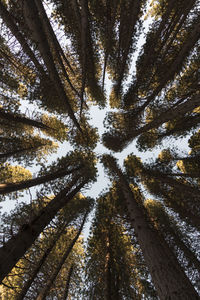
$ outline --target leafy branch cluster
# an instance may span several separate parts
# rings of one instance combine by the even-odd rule
[[[15,209],[1,214],[0,249],[0,298],[4,300],[37,299],[76,299],[101,300],[156,299],[191,300],[200,298],[200,250],[198,241],[200,236],[200,82],[200,5],[199,0],[43,0],[0,0],[0,201],[18,200]],[[95,199],[86,195],[98,178],[97,163],[101,163],[112,184]],[[106,110],[104,125],[105,133],[100,137],[95,122],[91,124],[90,109],[93,105]],[[123,167],[119,166],[114,152],[121,152],[134,142],[142,157],[137,156],[133,146],[128,156],[124,158]],[[144,161],[142,152],[153,151],[157,148],[161,148],[158,157]],[[110,150],[113,154],[96,155],[95,150],[98,143]],[[83,229],[90,226],[87,244],[84,243]],[[107,76],[111,82],[111,92],[107,98]],[[189,154],[185,149],[183,139],[188,142]],[[148,22],[148,30],[144,35],[144,28]],[[55,158],[61,152],[62,156]],[[29,204],[26,198],[30,196]]]

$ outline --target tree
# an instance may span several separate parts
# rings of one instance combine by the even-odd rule
[[[0,155],[0,159],[2,162],[6,162],[8,160],[12,160],[13,162],[18,161],[16,162],[21,163],[26,166],[31,166],[36,158],[38,162],[45,158],[46,155],[56,152],[58,148],[58,144],[48,139],[42,138],[38,135],[33,135],[35,136],[29,135],[31,136],[25,136],[21,138],[13,138],[10,140],[1,140],[0,144],[2,153]]]
[[[3,211],[12,204],[6,200],[16,199],[16,209],[10,214],[1,214],[2,220],[0,235],[0,264],[1,298],[12,299],[76,299],[84,298],[95,299],[198,299],[200,294],[199,277],[199,248],[198,244],[200,224],[199,204],[200,196],[199,150],[200,146],[199,134],[200,108],[199,100],[200,36],[199,0],[121,0],[50,0],[46,1],[0,0],[0,180],[0,191]],[[96,167],[100,157],[111,184],[106,190],[102,191],[95,201],[95,207],[89,218],[93,218],[87,248],[83,246],[83,237],[78,237],[87,212],[92,208],[91,199],[80,194],[81,190],[91,190],[98,177]],[[99,136],[96,119],[90,117],[90,106],[107,109],[103,136]],[[116,152],[132,149],[124,160],[124,169],[120,167],[112,155],[102,155],[98,142]],[[134,145],[141,154],[141,158],[135,156]],[[161,152],[156,159],[154,151],[155,146]],[[187,154],[186,141],[191,151]]]
[[[173,297],[174,299],[182,297],[181,294],[188,299],[192,297],[197,298],[198,296],[191,283],[178,263],[175,257],[167,245],[161,237],[159,237],[154,229],[150,227],[146,218],[144,210],[141,206],[138,205],[136,198],[123,174],[117,165],[115,159],[109,155],[104,155],[103,158],[104,165],[113,175],[118,177],[123,190],[124,196],[131,221],[133,227],[144,256],[144,258],[148,266],[159,297],[163,299],[167,297]],[[177,282],[171,281],[170,278],[177,278]],[[160,259],[156,260],[158,256]]]
[[[85,176],[84,174],[86,169],[84,167],[80,174],[75,174],[72,178],[58,194],[54,198],[46,207],[40,210],[37,214],[32,217],[28,223],[22,225],[22,226],[16,235],[12,237],[0,248],[1,272],[1,281],[8,273],[20,258],[29,248],[38,236],[48,224],[55,216],[61,208],[73,198],[80,190],[83,186],[91,180],[93,180],[95,175],[93,169],[89,174],[89,170],[87,166],[87,172]],[[6,268],[4,265],[5,259],[5,255],[7,258]],[[15,254],[11,249],[15,248]]]
[[[85,223],[88,212],[85,213],[83,220],[79,229],[69,245],[65,251],[63,256],[62,256],[61,260],[58,265],[55,269],[51,276],[47,282],[45,287],[39,292],[39,294],[36,299],[38,300],[42,300],[46,296],[49,291],[49,289],[55,280],[63,265],[68,257],[74,246],[76,242],[79,237]]]
[[[186,234],[187,232],[187,228],[182,228],[182,231],[172,215],[170,217],[167,213],[165,209],[161,203],[157,201],[151,199],[147,199],[144,204],[147,209],[150,216],[152,222],[157,230],[159,230],[178,257],[178,258],[186,272],[190,272],[193,273],[193,282],[198,286],[199,270],[200,266],[200,262],[197,257],[196,253],[192,251],[190,246],[191,242]],[[186,259],[186,262],[182,257],[182,253]]]
[[[72,239],[75,233],[77,227],[82,219],[83,212],[90,210],[92,206],[92,199],[83,197],[83,195],[79,194],[61,210],[45,229],[41,235],[35,241],[30,250],[28,250],[24,257],[20,259],[15,268],[8,275],[3,282],[8,284],[13,287],[11,290],[7,289],[10,295],[10,299],[24,299],[27,292],[34,297],[33,293],[37,293],[41,286],[42,287],[43,282],[40,283],[41,279],[41,275],[43,272],[44,282],[53,269],[57,259],[56,255],[61,255],[63,247],[67,241]],[[21,205],[18,209],[13,211],[11,215],[4,215],[4,237],[8,238],[11,233],[11,227],[13,235],[23,223],[26,222],[29,217],[30,212],[35,213],[42,207],[44,207],[48,204],[52,197],[48,197],[48,198],[35,201],[30,205]],[[78,267],[79,262],[74,260],[74,273]],[[26,268],[19,273],[19,265],[26,265]],[[20,283],[17,288],[15,285],[16,278]],[[49,268],[48,272],[44,273],[46,268]],[[7,228],[5,228],[5,224],[7,224]],[[6,287],[4,287],[5,291]]]
[[[139,177],[141,181],[150,193],[155,196],[160,198],[161,197],[166,205],[174,210],[183,220],[196,227],[199,228],[199,215],[198,211],[199,197],[199,188],[196,182],[192,182],[192,184],[183,177],[182,179],[170,177],[171,172],[166,175],[163,171],[149,167],[143,165],[140,159],[133,155],[129,155],[125,163],[126,168],[128,176],[133,180],[137,177]],[[178,175],[176,173],[175,176],[179,176],[179,172]]]
[[[101,195],[98,200],[96,210],[94,221],[93,221],[88,243],[86,262],[86,280],[88,284],[85,291],[87,299],[102,299],[103,294],[105,299],[120,299],[124,298],[129,299],[141,299],[144,297],[147,299],[157,299],[155,291],[151,283],[148,278],[148,272],[142,257],[139,245],[131,238],[130,234],[129,221],[125,221],[127,215],[124,211],[123,196],[116,183],[115,183],[109,191]]]

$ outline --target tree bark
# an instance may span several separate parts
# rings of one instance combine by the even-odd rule
[[[55,216],[59,210],[65,206],[80,190],[88,181],[88,179],[83,179],[82,183],[78,183],[80,176],[77,176],[60,192],[56,195],[54,199],[43,209],[40,212],[37,216],[32,218],[32,219],[28,224],[24,224],[19,232],[4,244],[4,246],[0,248],[0,284],[7,275],[15,265],[17,262],[25,253],[31,246],[38,236]],[[71,190],[76,184],[78,186]]]
[[[188,207],[187,202],[184,203],[184,207],[182,204],[183,203],[179,203],[171,196],[169,196],[167,192],[163,191],[161,191],[163,199],[166,205],[167,206],[171,208],[179,215],[181,219],[192,226],[196,228],[200,231],[200,218],[197,214],[196,216],[196,210],[195,213],[191,210],[191,207]],[[185,209],[185,205],[186,203],[186,207]],[[198,203],[197,204],[198,206]]]
[[[146,100],[143,105],[136,109],[136,113],[134,114],[138,115],[142,112],[144,111],[144,110],[148,105],[158,94],[164,87],[167,83],[170,79],[171,80],[180,69],[186,57],[193,47],[198,40],[200,35],[200,24],[199,17],[198,16],[197,21],[197,22],[194,27],[188,38],[183,45],[179,53],[171,64],[168,68],[168,71],[166,72],[166,76],[162,79],[159,85]]]
[[[29,28],[33,38],[34,41],[38,43],[38,47],[42,57],[48,70],[50,78],[54,84],[56,90],[58,95],[63,103],[65,103],[69,116],[74,123],[74,124],[82,134],[82,130],[75,116],[71,106],[68,98],[65,92],[64,87],[61,81],[55,65],[53,59],[53,58],[47,38],[44,31],[43,25],[39,17],[38,18],[39,13],[36,5],[35,0],[34,0],[30,2],[24,1],[23,4],[23,9],[25,20]]]
[[[45,10],[41,0],[35,0],[36,5],[38,10],[40,14],[41,20],[44,24],[48,37],[51,42],[51,43],[54,48],[55,53],[56,51],[56,55],[61,55],[63,59],[69,68],[72,73],[74,74],[74,72],[62,49],[60,45],[54,32],[50,22],[48,18]]]
[[[40,184],[45,183],[52,180],[63,177],[72,173],[77,170],[81,169],[82,166],[81,165],[71,170],[61,169],[55,172],[42,176],[24,181],[23,181],[16,183],[4,183],[0,184],[0,195],[3,194],[12,193],[10,192],[18,191],[23,189],[32,187]]]
[[[110,242],[109,233],[107,233],[106,240],[105,239],[106,244],[106,248],[105,265],[105,271],[106,293],[106,300],[111,300],[112,298],[112,294],[111,290],[112,286],[111,281],[112,283],[111,276],[111,259],[110,246]]]
[[[176,189],[176,188],[180,190],[178,191],[186,192],[184,193],[190,194],[194,196],[195,196],[200,199],[200,189],[199,189],[196,187],[185,184],[181,182],[179,182],[175,179],[168,176],[161,172],[157,171],[144,170],[144,174],[147,174],[147,176],[153,177],[161,182],[165,184],[167,184],[172,187]],[[187,202],[188,200],[186,199],[185,201]]]
[[[162,300],[170,299],[177,300],[183,299],[184,300],[199,299],[198,295],[189,280],[180,266],[172,252],[164,241],[164,240],[160,238],[155,230],[149,226],[144,210],[139,206],[123,174],[112,160],[109,164],[109,168],[116,173],[120,181],[123,192],[133,228],[134,228],[135,234],[142,249],[145,260],[147,264],[159,297]]]
[[[64,291],[62,300],[67,300],[69,291],[69,287],[71,279],[71,275],[72,277],[74,267],[72,263],[72,267],[71,265],[67,278],[65,289]]]
[[[29,125],[40,129],[44,129],[49,130],[49,129],[54,130],[54,129],[48,126],[43,123],[42,122],[27,118],[25,116],[21,116],[21,115],[9,112],[6,112],[2,109],[0,109],[0,118],[2,118],[12,122],[26,124],[24,125]]]
[[[44,144],[42,145],[37,146],[33,147],[30,147],[18,149],[4,153],[0,153],[0,159],[7,159],[9,157],[17,155],[17,154],[21,154],[25,152],[35,150],[33,151],[37,150],[37,149],[42,147],[46,145]]]
[[[193,96],[193,98],[188,100],[185,102],[179,105],[175,108],[169,109],[163,113],[155,119],[142,127],[138,129],[133,131],[129,134],[128,135],[129,140],[132,139],[142,133],[144,133],[151,129],[161,126],[162,124],[172,120],[176,118],[186,114],[186,113],[190,112],[194,109],[199,106],[200,100],[200,94]]]
[[[70,80],[62,60],[61,56],[61,54],[67,64],[67,65],[73,73],[75,73],[74,72],[69,62],[64,54],[62,49],[53,30],[48,18],[46,14],[46,12],[41,1],[42,0],[35,0],[36,5],[39,12],[39,16],[42,23],[44,27],[45,32],[48,38],[50,44],[50,48],[53,48],[52,55],[59,63],[63,72],[64,75],[72,90],[79,96],[79,94],[77,90],[75,89]]]
[[[181,239],[177,234],[173,228],[168,229],[168,228],[165,230],[170,232],[170,233],[174,238],[175,243],[183,252],[189,263],[190,264],[192,264],[197,270],[200,275],[200,262],[195,255],[191,250]]]
[[[34,64],[37,69],[41,74],[46,76],[46,74],[43,68],[36,58],[30,47],[28,46],[27,42],[24,37],[21,33],[19,29],[13,20],[13,18],[9,11],[6,8],[2,2],[2,0],[0,2],[0,14],[5,23],[20,44],[24,52],[29,56],[31,60]]]
[[[70,244],[63,256],[57,267],[54,271],[53,273],[47,282],[46,286],[43,288],[37,297],[36,300],[45,300],[46,298],[46,296],[50,289],[57,276],[61,269],[67,258],[71,252],[76,242],[79,237],[84,225],[88,212],[85,213],[83,220],[79,229],[76,235]]]
[[[139,0],[134,0],[130,3],[131,11],[130,13],[129,11],[129,17],[127,21],[126,19],[127,25],[127,30],[125,39],[123,29],[122,30],[122,40],[123,38],[126,44],[124,49],[123,50],[123,54],[121,60],[118,55],[117,59],[117,70],[114,70],[117,72],[118,76],[116,83],[114,88],[115,88],[116,95],[118,98],[124,76],[125,69],[128,56],[133,42],[132,39],[135,30],[137,20],[138,22],[141,5],[141,1]],[[124,13],[126,14],[122,16],[125,17],[127,13]],[[119,34],[119,39],[120,41],[120,36],[121,34]],[[119,46],[119,51],[120,49],[120,44]]]
[[[36,266],[33,270],[29,278],[25,283],[20,293],[16,298],[15,300],[23,300],[27,292],[34,280],[44,263],[46,259],[56,244],[56,243],[64,232],[66,228],[67,224],[66,223],[60,231],[59,229],[59,232],[52,241],[50,245],[46,250],[42,256],[39,261],[36,265]]]

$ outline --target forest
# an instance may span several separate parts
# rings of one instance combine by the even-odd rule
[[[15,0],[0,0],[0,213],[0,299],[7,300],[190,300],[200,299],[200,0]],[[101,125],[97,125],[102,111],[105,116]],[[96,185],[101,190],[96,197]],[[95,108],[96,114],[92,117],[91,111]],[[103,169],[103,178],[99,174]],[[103,179],[107,183],[104,188]]]

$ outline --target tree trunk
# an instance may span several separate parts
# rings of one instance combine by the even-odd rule
[[[11,193],[12,192],[17,191],[35,186],[41,184],[46,183],[46,182],[60,178],[70,174],[77,170],[81,169],[82,166],[81,165],[71,170],[61,169],[55,172],[45,175],[39,177],[16,183],[4,183],[0,184],[0,195],[3,194]]]
[[[163,191],[161,192],[163,195],[163,199],[166,205],[167,206],[171,208],[179,215],[181,219],[192,226],[196,228],[200,231],[200,218],[197,214],[196,216],[196,210],[195,213],[191,211],[191,208],[187,206],[187,209],[181,204],[183,203],[178,203],[176,200],[169,196],[167,192]],[[187,201],[186,204],[187,205]]]
[[[63,256],[61,260],[58,264],[57,268],[56,268],[51,276],[47,282],[46,286],[43,288],[37,297],[36,300],[45,300],[46,298],[46,296],[50,289],[53,283],[56,279],[57,276],[61,269],[67,258],[71,252],[76,242],[79,237],[84,225],[88,212],[86,212],[84,216],[83,220],[79,229],[76,235],[70,244]]]
[[[46,30],[45,29],[47,36],[48,34],[49,41],[51,41],[51,46],[54,47],[54,50],[59,57],[61,55],[63,59],[69,68],[72,73],[74,74],[74,72],[62,49],[53,30],[50,22],[43,5],[41,0],[35,0],[36,5],[41,17],[41,21],[42,21]]]
[[[128,20],[126,20],[128,26],[127,27],[126,37],[124,39],[124,33],[122,28],[122,38],[125,41],[126,45],[123,50],[123,54],[121,60],[118,55],[117,62],[117,70],[114,71],[117,72],[117,79],[116,83],[114,87],[116,95],[118,98],[121,88],[122,82],[124,77],[124,73],[126,68],[127,60],[133,41],[132,40],[133,35],[134,35],[136,24],[139,18],[139,16],[141,5],[141,1],[139,0],[133,0],[130,6],[131,6],[131,10]],[[121,37],[119,35],[119,41]],[[120,49],[120,44],[119,47]]]
[[[50,47],[51,48],[53,48],[52,55],[58,62],[60,65],[64,75],[72,90],[79,96],[79,94],[77,90],[75,89],[70,80],[65,67],[62,60],[61,55],[62,53],[62,57],[65,58],[65,61],[72,72],[74,73],[72,69],[70,64],[65,56],[61,47],[53,30],[48,18],[46,14],[46,12],[41,1],[42,0],[35,0],[36,5],[39,12],[39,16],[42,23],[44,27],[45,34],[46,34],[49,41]]]
[[[9,112],[6,112],[2,109],[0,109],[0,118],[2,118],[12,122],[26,124],[24,125],[29,125],[40,129],[44,129],[49,130],[49,129],[53,130],[55,129],[51,128],[43,123],[32,119],[26,118],[25,116],[21,116],[21,115]]]
[[[109,235],[108,233],[105,241],[106,243],[106,248],[105,265],[105,274],[106,296],[105,294],[106,300],[112,300],[112,291],[111,293],[112,286],[111,281],[112,283],[111,276],[111,259],[110,246],[110,242]]]
[[[175,75],[180,69],[186,57],[193,47],[198,40],[200,35],[200,24],[199,19],[200,17],[197,17],[197,22],[194,27],[188,38],[183,45],[179,53],[171,64],[168,68],[168,71],[166,72],[166,76],[162,79],[159,85],[152,93],[147,99],[142,106],[137,109],[136,114],[139,114],[144,111],[144,110],[152,100],[156,99],[155,98],[158,94],[165,86],[169,80],[172,80]]]
[[[144,133],[151,129],[161,126],[164,123],[172,120],[177,118],[178,117],[192,111],[194,109],[199,106],[200,100],[200,95],[196,95],[191,99],[190,99],[183,103],[179,105],[175,108],[169,109],[165,112],[161,113],[162,114],[155,119],[142,127],[136,130],[132,131],[132,133],[130,133],[129,140],[130,138],[132,139],[142,133]]]
[[[161,182],[170,186],[176,189],[179,189],[179,191],[195,196],[198,199],[200,199],[200,189],[197,188],[197,187],[186,184],[183,183],[178,181],[175,179],[168,176],[163,173],[158,171],[154,171],[144,170],[144,173],[148,175],[146,176],[153,177]],[[186,202],[188,202],[188,199],[185,199]]]
[[[59,210],[65,206],[80,190],[88,181],[88,179],[85,179],[80,183],[77,181],[81,178],[77,176],[60,192],[56,195],[54,199],[44,208],[40,212],[37,216],[32,218],[32,219],[28,224],[24,224],[19,232],[4,244],[4,246],[0,248],[0,283],[3,280],[15,265],[17,262],[25,253],[31,246],[38,236],[55,216]],[[77,186],[72,190],[71,190],[76,184]]]
[[[168,52],[172,44],[183,24],[187,18],[190,11],[194,5],[196,1],[195,0],[189,1],[185,4],[189,6],[184,7],[184,11],[180,13],[179,22],[174,30],[174,25],[173,27],[169,32],[165,38],[165,40],[166,40],[169,41],[165,49],[164,48],[164,53],[162,53],[162,58],[160,59],[163,59]],[[169,40],[169,36],[172,34],[170,41]],[[161,52],[162,48],[158,50]]]
[[[170,247],[174,248],[174,246],[178,247],[184,254],[188,261],[190,265],[192,265],[197,269],[199,274],[200,274],[200,262],[197,258],[196,256],[187,245],[181,238],[179,230],[177,227],[176,222],[175,224],[174,219],[171,220],[168,215],[165,211],[161,209],[161,216],[160,216],[158,211],[154,212],[153,213],[148,211],[148,215],[149,213],[152,218],[153,216],[153,221],[156,217],[159,223],[152,221],[153,224],[157,229],[159,225],[159,230],[167,240],[169,240],[169,236],[173,238],[173,240],[171,244],[170,242]]]
[[[200,262],[195,255],[191,250],[181,239],[177,234],[173,228],[170,228],[170,229],[166,229],[167,232],[169,230],[170,234],[173,236],[175,243],[176,246],[180,249],[182,250],[190,265],[193,265],[197,270],[200,277]]]
[[[74,267],[72,263],[72,266],[71,266],[68,274],[66,283],[65,288],[63,295],[62,300],[67,300],[69,291],[69,287],[71,279],[71,277],[73,273],[73,269]]]
[[[165,242],[161,240],[156,231],[150,227],[144,211],[138,204],[123,174],[114,162],[109,162],[109,168],[116,173],[120,181],[124,195],[130,219],[139,243],[142,249],[145,260],[147,264],[159,297],[162,300],[171,299],[176,300],[184,300],[199,299],[198,295],[187,277],[177,261],[174,255]]]
[[[66,228],[67,224],[67,222],[60,231],[59,229],[59,232],[52,241],[49,247],[47,248],[37,264],[36,265],[31,274],[29,278],[25,283],[20,293],[16,298],[15,300],[23,300],[27,292],[34,280],[44,263],[46,259],[52,250],[56,243],[64,232]]]
[[[200,178],[200,174],[183,173],[177,172],[179,173],[163,173],[164,175],[169,176],[177,177],[188,178]]]
[[[36,147],[23,148],[11,151],[4,153],[0,153],[0,159],[7,159],[8,157],[15,156],[17,154],[21,154],[25,152],[34,150],[35,151],[39,148],[43,147],[44,146],[46,145],[44,143],[43,145],[35,146]]]
[[[13,20],[15,20],[14,19],[10,13],[6,8],[2,2],[2,0],[0,0],[0,14],[3,20],[12,33],[18,41],[20,44],[24,52],[29,56],[31,60],[34,64],[37,69],[41,74],[46,76],[45,72],[41,64],[39,63],[31,49],[28,45],[27,42],[24,37],[21,33],[19,28],[17,26]]]
[[[74,123],[74,124],[82,134],[82,130],[75,116],[71,106],[68,98],[65,92],[64,87],[61,81],[55,65],[54,63],[52,54],[50,48],[49,43],[45,34],[42,22],[39,18],[39,13],[35,2],[34,0],[30,2],[23,1],[23,7],[24,17],[28,27],[29,27],[31,33],[34,41],[38,43],[38,48],[48,70],[49,75],[52,81],[53,82],[58,95],[63,103],[65,103],[69,116]]]

